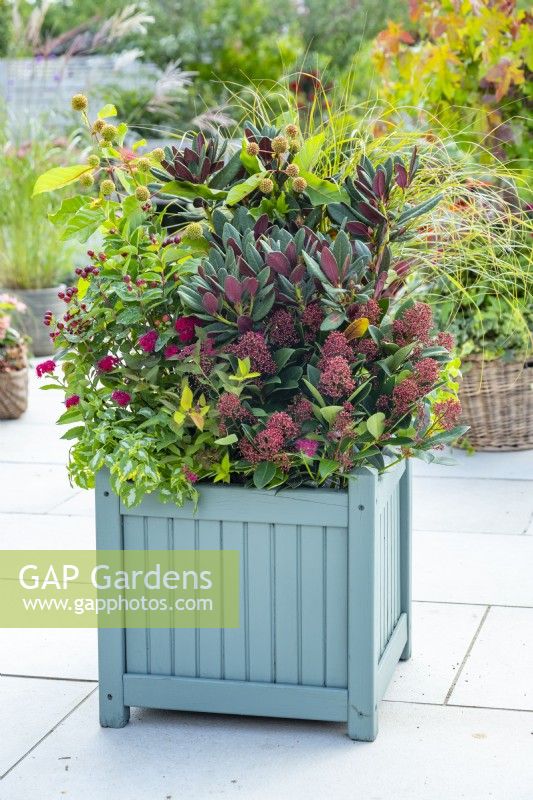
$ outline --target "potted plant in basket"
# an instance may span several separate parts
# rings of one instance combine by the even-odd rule
[[[15,146],[0,130],[0,185],[3,198],[0,225],[0,289],[15,293],[29,310],[24,321],[24,330],[32,339],[32,349],[35,355],[51,354],[53,347],[47,332],[41,323],[44,312],[49,309],[59,314],[65,304],[56,296],[62,288],[61,284],[72,264],[73,246],[61,241],[58,232],[48,218],[48,214],[56,204],[52,196],[43,196],[33,201],[31,195],[36,178],[51,161],[64,161],[65,141],[58,141],[52,144],[43,143],[38,137],[29,142]]]
[[[468,203],[465,199],[454,210],[455,217],[470,213],[472,203],[482,207],[494,233],[501,232],[501,240],[496,236],[490,255],[506,276],[506,287],[493,286],[476,270],[479,242],[472,241],[470,249],[465,248],[465,258],[458,274],[441,278],[437,290],[437,300],[434,305],[436,318],[455,336],[457,351],[463,362],[460,394],[463,410],[462,420],[470,426],[463,444],[477,450],[519,450],[533,448],[533,360],[532,356],[533,328],[531,249],[531,218],[527,208],[522,207],[515,195],[512,205],[501,191],[480,185]]]
[[[4,293],[0,293],[0,419],[15,419],[21,416],[27,408],[28,394],[28,375],[26,345],[20,334],[12,325],[12,313],[25,313],[27,307],[16,298]]]
[[[88,251],[88,262],[68,296],[67,319],[46,316],[64,370],[58,376],[54,360],[37,368],[66,393],[66,410],[59,422],[71,424],[70,476],[81,487],[96,486],[98,548],[170,548],[166,526],[161,540],[161,518],[172,522],[174,549],[238,549],[241,560],[241,626],[238,630],[170,631],[151,639],[141,630],[100,630],[101,723],[110,727],[125,725],[132,705],[348,721],[351,738],[373,740],[377,731],[377,705],[398,660],[410,655],[410,533],[409,456],[437,459],[436,449],[465,432],[455,424],[461,409],[456,396],[458,368],[450,337],[435,330],[430,307],[404,292],[412,260],[399,257],[406,242],[416,239],[418,220],[432,213],[439,200],[426,180],[417,189],[420,167],[416,150],[406,160],[398,154],[373,163],[352,153],[350,140],[333,154],[341,169],[319,174],[314,165],[328,157],[323,135],[304,139],[296,125],[245,125],[241,150],[225,160],[223,141],[198,135],[184,151],[156,150],[144,157],[120,151],[126,127],[110,123],[111,107],[89,124],[86,97],[74,99],[92,130],[95,152],[77,171],[86,185],[100,169],[107,170],[97,196],[65,200],[54,218],[79,235],[98,229],[104,234],[101,252]],[[152,201],[155,196],[188,201],[181,230],[168,234]],[[73,182],[73,172],[56,170],[39,178],[35,192]],[[147,657],[159,665],[154,675],[147,670]]]

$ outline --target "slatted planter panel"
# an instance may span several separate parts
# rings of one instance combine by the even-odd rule
[[[346,492],[304,489],[276,493],[236,487],[203,486],[197,514],[190,505],[180,508],[160,504],[151,496],[134,510],[125,509],[110,491],[107,475],[102,471],[97,480],[97,546],[101,549],[124,549],[126,565],[128,550],[168,550],[171,565],[171,550],[238,550],[240,561],[240,627],[232,629],[136,629],[99,631],[101,721],[104,726],[119,727],[128,722],[130,706],[345,721],[352,739],[373,740],[377,733],[377,709],[398,660],[410,656],[410,476],[405,462],[379,476],[367,470],[355,476]]]

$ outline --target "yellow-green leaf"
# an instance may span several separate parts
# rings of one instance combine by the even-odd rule
[[[104,119],[117,116],[117,111],[116,107],[112,104],[106,104],[98,113],[98,119]]]
[[[369,319],[364,317],[355,320],[348,325],[344,332],[344,334],[349,341],[356,338],[361,338],[365,334],[368,329],[369,325]]]
[[[193,401],[193,395],[192,391],[188,385],[185,385],[182,392],[180,403],[180,408],[184,411],[188,411],[191,409]]]
[[[185,414],[178,410],[174,412],[173,417],[174,421],[179,425],[182,425],[185,420],[186,416]]]
[[[53,191],[71,184],[78,180],[80,176],[91,171],[91,167],[86,164],[81,165],[74,165],[66,167],[56,167],[39,176],[34,186],[33,192],[33,196],[43,193]]]
[[[78,290],[77,297],[78,300],[82,300],[85,296],[90,285],[90,282],[80,276],[77,285]]]

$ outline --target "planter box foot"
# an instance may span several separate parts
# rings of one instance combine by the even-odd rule
[[[130,718],[130,708],[121,704],[120,700],[117,700],[110,694],[101,691],[100,698],[100,725],[104,728],[122,728],[126,726]]]
[[[348,712],[348,737],[355,741],[364,741],[371,742],[376,739],[378,731],[378,721],[377,706],[373,713],[368,714],[359,712],[351,705]]]

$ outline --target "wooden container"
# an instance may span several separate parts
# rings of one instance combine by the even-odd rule
[[[134,509],[127,509],[111,491],[106,471],[98,474],[96,490],[97,547],[101,550],[228,549],[240,552],[240,627],[235,629],[99,629],[100,717],[104,727],[121,727],[128,723],[130,706],[192,711],[338,721],[346,721],[350,738],[371,741],[377,736],[379,704],[398,661],[410,657],[411,558],[410,477],[408,462],[401,462],[380,476],[368,469],[354,475],[346,492],[312,489],[272,492],[240,487],[200,486],[201,498],[196,515],[190,503],[182,508],[162,504],[152,495]]]

